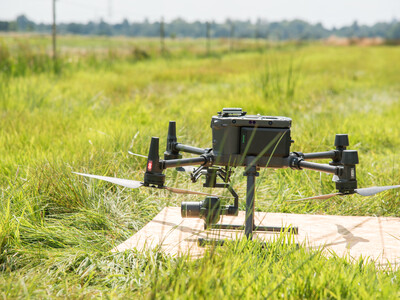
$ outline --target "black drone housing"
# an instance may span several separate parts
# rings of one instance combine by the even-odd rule
[[[258,156],[257,165],[264,168],[268,164],[269,167],[280,167],[284,165],[283,158],[288,157],[290,153],[290,146],[292,142],[290,134],[291,119],[286,117],[254,115],[248,115],[239,108],[228,108],[218,113],[218,116],[213,116],[211,121],[213,154],[218,165],[233,166],[245,166],[246,163],[245,156]]]
[[[166,150],[164,154],[164,160],[159,162],[159,168],[152,170],[147,169],[144,184],[163,185],[162,170],[167,168],[198,165],[202,166],[194,174],[196,179],[201,173],[202,168],[209,168],[205,172],[210,175],[210,167],[221,166],[226,168],[237,167],[245,167],[290,168],[299,170],[309,169],[333,174],[336,187],[340,193],[347,194],[354,193],[357,188],[356,169],[358,162],[358,156],[357,151],[347,149],[349,142],[347,134],[338,134],[335,138],[336,150],[312,153],[290,152],[290,147],[293,142],[290,131],[292,120],[286,117],[278,116],[248,115],[239,108],[225,108],[211,119],[212,137],[212,148],[199,148],[182,144],[177,142],[175,122],[171,121],[169,125]],[[197,157],[180,159],[180,151],[200,155]],[[317,159],[333,159],[329,164],[322,164],[308,161]],[[150,151],[153,155],[152,161],[158,161],[158,156]],[[213,185],[206,185],[210,187],[216,187]]]
[[[176,123],[172,120],[169,124],[164,160],[159,158],[159,141],[158,137],[152,137],[143,182],[79,173],[77,174],[112,182],[126,187],[135,188],[143,186],[165,189],[175,193],[203,195],[207,196],[204,201],[196,202],[182,202],[181,209],[182,217],[201,218],[205,220],[205,228],[216,229],[243,229],[247,238],[251,238],[253,230],[262,231],[290,231],[296,234],[298,231],[297,227],[287,228],[255,225],[255,196],[256,178],[260,167],[275,168],[290,168],[296,170],[307,169],[332,174],[338,193],[306,198],[300,200],[323,199],[328,199],[333,196],[357,193],[364,196],[369,196],[389,189],[400,188],[400,185],[359,189],[357,185],[356,172],[356,166],[359,162],[357,151],[347,149],[349,142],[347,134],[337,134],[334,143],[336,149],[327,151],[307,153],[297,152],[289,152],[292,142],[290,134],[291,118],[276,116],[248,115],[239,108],[225,108],[211,119],[212,137],[212,148],[200,148],[179,143],[176,134]],[[221,196],[206,193],[180,189],[164,186],[165,178],[163,171],[169,168],[176,168],[180,171],[190,171],[192,182],[196,182],[200,177],[205,176],[204,187],[213,188],[227,188],[234,200],[234,205],[228,205],[220,200]],[[245,224],[215,224],[220,221],[220,216],[237,216],[239,209],[239,196],[234,190],[230,179],[234,167],[245,167],[243,175],[247,177],[246,196],[246,215]],[[309,160],[330,159],[330,163],[317,163]],[[181,151],[196,155],[188,158],[182,158]],[[199,166],[196,168],[185,168],[189,166]]]

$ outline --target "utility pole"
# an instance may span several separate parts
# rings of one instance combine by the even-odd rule
[[[255,37],[257,48],[258,46],[258,42],[260,34],[259,33],[259,26],[258,21],[255,25]]]
[[[263,49],[262,44],[260,49],[260,45],[259,41],[261,37],[261,33],[260,33],[262,25],[262,22],[260,18],[258,18],[255,24],[255,42],[257,50],[264,50]]]
[[[56,0],[52,0],[52,13],[53,17],[52,32],[52,43],[53,57],[54,71],[57,71],[57,63],[56,44]]]
[[[206,39],[207,39],[206,43],[207,55],[210,55],[210,36],[211,38],[210,31],[210,23],[208,22],[206,22]]]
[[[231,22],[230,25],[230,52],[232,52],[234,48],[234,34],[235,28],[233,22]]]
[[[161,19],[160,26],[160,50],[162,55],[164,55],[165,51],[165,41],[164,43],[165,35],[164,20],[163,16]]]
[[[258,21],[256,24],[255,34],[256,40],[256,49],[259,50],[260,50],[260,46],[258,41],[260,37],[260,29],[258,25]]]

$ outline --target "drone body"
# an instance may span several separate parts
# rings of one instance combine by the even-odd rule
[[[163,160],[159,156],[159,138],[152,137],[143,182],[79,173],[77,174],[103,180],[131,188],[136,188],[141,186],[161,188],[177,193],[206,195],[205,200],[198,202],[182,202],[181,209],[182,217],[195,217],[204,219],[206,229],[212,228],[221,229],[244,229],[246,237],[251,238],[254,230],[261,231],[281,231],[286,229],[279,227],[256,226],[254,222],[255,192],[255,180],[258,175],[258,169],[262,167],[275,168],[291,168],[295,170],[309,169],[333,174],[336,185],[337,193],[312,197],[303,199],[327,199],[334,196],[357,193],[364,196],[369,196],[388,189],[399,188],[400,185],[392,186],[357,189],[356,166],[359,162],[357,151],[347,149],[349,143],[347,134],[338,134],[335,138],[335,145],[336,149],[324,152],[310,153],[290,152],[290,148],[293,141],[290,135],[291,119],[286,117],[276,117],[257,115],[248,115],[239,108],[224,108],[217,116],[213,116],[211,121],[212,137],[212,148],[199,148],[178,143],[176,135],[176,126],[174,121],[169,123],[166,149]],[[186,169],[188,165],[200,167],[190,169],[192,182],[196,182],[201,176],[205,176],[204,187],[217,188],[227,188],[234,199],[234,205],[222,205],[219,196],[198,192],[189,191],[165,186],[165,176],[162,172],[168,168]],[[244,175],[247,179],[246,202],[246,219],[244,225],[237,225],[217,224],[221,215],[237,216],[239,198],[230,183],[230,177],[235,167],[245,167]],[[331,159],[330,164],[323,164],[306,161],[316,159]],[[181,152],[196,154],[199,157],[187,158],[182,158]],[[287,231],[298,232],[297,227],[287,228]],[[223,183],[217,183],[218,178]]]
[[[144,181],[144,185],[164,185],[165,177],[162,171],[167,168],[194,165],[200,165],[204,167],[221,166],[229,168],[236,167],[248,167],[254,164],[257,168],[262,167],[275,168],[310,169],[330,173],[337,176],[336,187],[343,194],[353,194],[357,188],[356,171],[355,165],[359,163],[357,151],[346,149],[349,144],[347,135],[336,135],[335,144],[337,150],[315,153],[290,152],[290,147],[293,142],[290,135],[291,118],[256,115],[248,115],[239,108],[228,108],[212,117],[211,123],[212,133],[212,148],[198,148],[182,144],[177,142],[175,122],[170,122],[169,126],[166,151],[164,155],[164,160],[160,160],[158,154],[158,138],[152,138],[148,159],[148,163]],[[305,161],[309,159],[333,159],[330,164],[318,164]],[[182,159],[180,152],[187,152],[200,155],[198,158]]]
[[[248,115],[240,109],[225,109],[216,116],[212,117],[211,125],[212,131],[212,146],[215,160],[219,165],[232,166],[246,166],[245,156],[260,156],[256,164],[261,167],[279,167],[285,164],[283,159],[289,155],[292,141],[290,135],[290,128],[292,119],[284,117],[276,117],[256,115]]]

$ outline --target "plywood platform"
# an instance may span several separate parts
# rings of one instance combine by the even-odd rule
[[[308,215],[273,213],[255,212],[256,225],[277,226],[298,226],[299,234],[295,236],[297,242],[311,248],[323,247],[327,250],[331,250],[340,256],[348,255],[356,259],[360,256],[372,258],[378,264],[385,265],[389,263],[399,265],[400,261],[400,218],[339,216],[319,215]],[[174,207],[166,207],[158,215],[138,232],[126,241],[116,247],[113,251],[123,251],[134,248],[139,249],[154,248],[160,245],[162,250],[169,254],[176,255],[189,252],[192,257],[201,256],[205,249],[204,247],[199,247],[197,242],[199,237],[225,239],[235,239],[243,236],[243,231],[225,230],[217,230],[205,231],[203,221],[199,219],[182,219],[180,213],[180,208]],[[240,212],[238,217],[223,217],[223,224],[244,224],[245,212]],[[276,236],[276,233],[259,232],[254,234],[256,238],[268,241]]]

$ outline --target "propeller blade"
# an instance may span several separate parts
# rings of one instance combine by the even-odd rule
[[[144,158],[149,158],[147,156],[135,153],[134,153],[130,151],[127,152],[131,155],[132,155]]]
[[[355,189],[355,192],[363,196],[371,196],[384,191],[387,190],[398,188],[400,188],[400,185],[395,185],[393,186],[387,186],[373,187],[365,188]]]
[[[363,196],[371,196],[384,191],[392,189],[400,188],[400,185],[395,185],[391,186],[388,186],[372,187],[355,189],[354,191],[360,195]],[[331,193],[333,194],[329,194],[316,196],[305,198],[293,200],[286,200],[289,202],[293,202],[318,199],[324,200],[322,199],[328,199],[335,196],[342,195],[346,195],[342,193]]]
[[[332,197],[340,195],[344,195],[341,193],[333,193],[331,194],[320,195],[316,196],[310,197],[300,199],[290,200],[286,200],[289,202],[293,202],[302,201],[318,199],[322,200],[331,198]]]
[[[160,188],[165,189],[172,192],[182,194],[189,194],[202,195],[209,196],[222,197],[220,196],[211,194],[200,192],[193,191],[182,189],[181,189],[170,187],[165,186]]]
[[[105,181],[112,183],[129,188],[135,189],[140,187],[144,185],[143,182],[125,179],[123,179],[112,177],[102,176],[82,173],[74,172],[72,172],[72,173],[83,176],[97,179]],[[222,196],[211,194],[200,192],[181,189],[170,187],[164,186],[160,189],[165,189],[171,192],[182,194],[192,194],[199,195],[212,196],[221,198]],[[148,186],[151,187],[156,188],[158,187],[152,186]]]
[[[176,167],[176,170],[180,172],[186,172],[190,173],[194,172],[195,169],[196,171],[196,167],[190,166],[182,166],[180,167]]]
[[[105,181],[112,183],[129,188],[131,188],[133,189],[141,187],[143,184],[142,182],[138,181],[131,180],[112,177],[103,176],[87,174],[75,172],[72,172],[72,173],[80,175]]]

